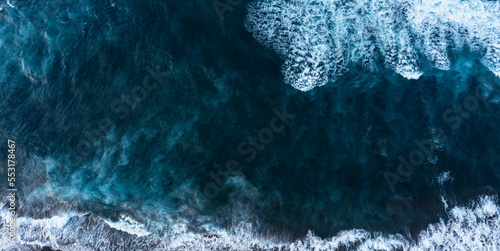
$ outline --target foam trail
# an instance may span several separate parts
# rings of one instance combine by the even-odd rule
[[[124,216],[122,215],[119,220],[118,222],[108,221],[109,220],[104,220],[110,227],[133,235],[137,235],[139,237],[150,235],[151,233],[146,230],[144,225],[136,221],[129,217]]]
[[[285,82],[302,91],[307,91],[335,80],[339,76],[346,72],[348,64],[361,64],[364,68],[372,70],[380,51],[387,68],[408,79],[417,79],[423,74],[420,57],[424,57],[439,70],[449,70],[452,64],[449,54],[449,50],[458,50],[466,46],[481,55],[483,64],[500,77],[500,10],[500,4],[496,1],[471,0],[467,1],[439,0],[418,1],[400,0],[355,1],[337,0],[266,0],[254,2],[248,5],[248,15],[246,19],[246,27],[258,41],[276,50],[285,60],[282,70]]]

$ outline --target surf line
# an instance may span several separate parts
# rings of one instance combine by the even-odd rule
[[[256,136],[248,136],[247,140],[243,140],[238,146],[238,153],[242,156],[246,156],[245,161],[248,163],[252,162],[256,157],[258,152],[264,150],[266,145],[270,144],[273,141],[275,133],[280,133],[284,131],[285,127],[289,125],[293,119],[295,119],[297,115],[286,112],[287,111],[285,106],[281,112],[277,109],[273,108],[274,115],[269,122],[269,126],[261,129]],[[226,163],[226,169],[222,170],[214,163],[218,173],[208,172],[213,181],[206,184],[203,192],[205,196],[212,199],[218,196],[220,189],[231,175],[232,177],[242,170],[240,163],[234,160],[231,160]]]

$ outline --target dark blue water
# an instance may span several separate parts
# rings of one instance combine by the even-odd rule
[[[495,200],[500,188],[499,80],[493,44],[499,17],[471,3],[472,13],[489,14],[493,25],[474,32],[453,23],[443,28],[449,44],[429,52],[435,37],[421,40],[416,28],[398,19],[410,18],[414,5],[384,9],[396,17],[388,29],[396,30],[394,37],[366,28],[371,53],[362,57],[358,42],[341,41],[343,28],[351,38],[358,23],[344,23],[326,12],[349,10],[350,1],[337,1],[320,17],[306,19],[304,9],[322,10],[326,4],[322,0],[306,8],[298,0],[285,4],[278,1],[233,2],[228,10],[210,1],[30,1],[4,3],[0,12],[0,137],[16,141],[19,230],[19,241],[16,245],[5,240],[1,244],[8,250],[49,247],[64,250],[77,250],[81,247],[115,250],[179,250],[192,249],[267,250],[273,247],[331,250],[337,247],[372,250],[380,234],[379,249],[461,245],[475,245],[485,238],[483,245],[498,248],[498,208]],[[430,234],[449,242],[427,246],[429,224],[436,224]],[[331,24],[332,35],[313,25],[324,19]],[[0,145],[1,160],[7,160],[7,143]],[[475,230],[475,242],[459,243]],[[2,169],[3,191],[7,189],[7,172]],[[460,44],[454,32],[467,35]],[[291,26],[283,27],[292,13],[303,13],[290,18]],[[359,16],[372,17],[370,13],[352,11]],[[279,26],[271,15],[267,13],[278,13]],[[405,28],[416,32],[405,37]],[[8,229],[1,228],[3,239]],[[467,7],[454,6],[458,12]]]

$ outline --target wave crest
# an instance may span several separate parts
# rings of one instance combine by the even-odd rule
[[[471,49],[483,55],[482,63],[500,77],[500,10],[500,2],[473,0],[465,1],[441,0],[416,1],[402,0],[353,1],[339,0],[265,0],[258,2],[254,2],[248,5],[248,14],[245,25],[258,41],[276,50],[285,60],[282,69],[285,82],[302,91],[307,91],[335,79],[346,72],[348,63],[359,63],[366,69],[373,70],[375,61],[380,51],[386,66],[407,79],[417,79],[423,74],[420,68],[419,57],[424,56],[439,70],[449,70],[451,63],[448,50],[463,48],[465,44]]]

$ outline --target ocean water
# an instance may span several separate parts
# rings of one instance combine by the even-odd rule
[[[497,198],[500,187],[500,2],[482,0],[437,0],[417,1],[395,0],[358,1],[338,0],[230,0],[226,1],[128,0],[72,0],[56,1],[14,0],[0,2],[0,142],[1,175],[0,250],[500,250],[500,209]],[[9,146],[8,140],[15,141],[15,189],[16,234],[14,242],[10,238]]]

